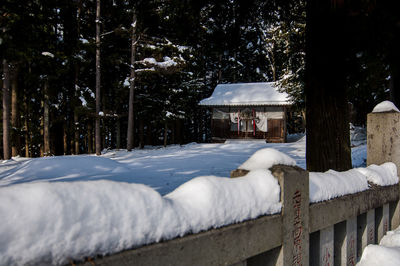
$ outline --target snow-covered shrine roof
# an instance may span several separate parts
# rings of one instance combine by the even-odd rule
[[[239,106],[258,105],[256,106],[265,105],[292,105],[286,92],[280,92],[274,82],[260,82],[258,83],[246,83],[224,84],[218,84],[210,97],[200,101],[199,105],[204,106]]]

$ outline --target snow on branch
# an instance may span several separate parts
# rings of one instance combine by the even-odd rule
[[[135,62],[141,64],[142,64],[146,66],[153,66],[153,67],[165,69],[179,65],[178,64],[178,63],[174,61],[174,60],[167,56],[166,56],[162,59],[165,61],[160,62],[158,61],[154,58],[144,58],[143,60],[137,61]]]

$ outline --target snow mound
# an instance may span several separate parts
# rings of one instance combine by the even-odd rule
[[[400,247],[388,247],[376,245],[368,245],[364,250],[361,259],[357,265],[358,266],[374,266],[379,265],[392,266],[396,266],[400,265]]]
[[[255,218],[263,214],[270,214],[280,212],[281,208],[280,197],[280,187],[277,181],[268,170],[255,170],[243,177],[237,178],[224,178],[211,176],[199,177],[193,179],[177,188],[177,189],[164,197],[172,201],[175,208],[179,210],[177,214],[181,219],[185,221],[194,233],[213,227],[219,227],[230,223],[234,223],[242,221],[246,219]]]
[[[248,170],[250,171],[260,169],[268,169],[275,165],[281,164],[284,165],[295,166],[297,162],[287,155],[277,150],[270,148],[265,148],[257,151],[246,161],[241,165],[237,168],[240,169]]]
[[[356,265],[362,266],[377,265],[400,265],[400,226],[398,228],[392,231],[387,231],[385,235],[380,241],[379,245],[368,245],[364,251],[361,258],[360,263]]]
[[[143,185],[109,181],[61,182],[42,182],[18,184],[10,186],[0,187],[0,217],[4,217],[0,227],[0,265],[58,265],[67,263],[71,259],[81,259],[87,256],[103,255],[117,252],[134,247],[174,238],[193,232],[197,232],[254,218],[261,215],[277,213],[282,209],[279,200],[280,189],[278,183],[268,170],[257,170],[244,177],[232,179],[209,176],[196,178],[182,185],[164,197],[150,187]]]
[[[379,166],[374,164],[371,165],[366,168],[356,168],[355,170],[359,171],[362,174],[366,177],[368,181],[380,186],[385,186],[397,184],[399,181],[399,179],[397,175],[397,168],[395,164],[391,162],[387,162]]]
[[[117,181],[120,177],[128,178],[129,174],[129,169],[122,164],[107,158],[92,156],[62,156],[58,157],[43,157],[21,162],[19,166],[4,172],[0,176],[0,186],[20,183],[24,182],[51,181],[63,181],[86,180],[96,180],[112,177]]]
[[[388,247],[400,247],[400,227],[398,227],[398,228],[392,231],[390,231],[386,232],[385,236],[381,239],[380,244],[380,245]]]
[[[323,173],[315,172],[309,172],[309,178],[310,202],[313,203],[323,201],[342,196],[347,194],[351,194],[366,190],[368,189],[368,183],[364,175],[354,169],[343,172],[338,172],[333,170],[329,170]]]
[[[374,113],[383,112],[388,112],[392,111],[396,112],[400,112],[399,110],[392,102],[388,101],[383,101],[375,106],[372,112]]]

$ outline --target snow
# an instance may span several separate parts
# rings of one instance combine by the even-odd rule
[[[375,266],[379,265],[390,266],[396,266],[400,265],[400,247],[388,247],[376,245],[368,245],[364,250],[361,258],[359,263],[356,264],[359,266]]]
[[[267,168],[275,164],[296,165],[305,168],[305,137],[296,136],[297,142],[272,144],[261,141],[230,140],[223,144],[201,144],[173,145],[166,148],[152,147],[128,152],[124,150],[108,151],[100,156],[85,155],[35,158],[36,159],[16,157],[0,164],[0,217],[5,217],[0,228],[0,265],[43,264],[63,264],[71,260],[99,254],[109,254],[134,247],[247,220],[266,214],[278,213],[281,209],[279,184]],[[316,202],[368,189],[367,177],[357,169],[343,172],[310,173],[310,201]],[[396,170],[391,163],[367,169],[381,176],[384,184],[392,183]],[[237,168],[251,170],[246,176],[238,178],[228,178],[230,171]],[[357,147],[356,160],[365,164],[365,145]]]
[[[53,54],[49,52],[42,52],[43,57],[44,56],[48,56],[49,57],[54,58],[54,54]]]
[[[47,264],[64,264],[70,259],[77,259],[92,255],[113,253],[133,247],[176,237],[246,220],[262,215],[280,212],[281,208],[279,184],[268,170],[256,170],[243,177],[234,179],[211,176],[197,177],[182,185],[172,192],[163,197],[153,189],[144,185],[102,180],[89,182],[31,182],[0,188],[0,217],[7,217],[0,228],[0,265]],[[61,169],[46,169],[55,172]]]
[[[379,245],[368,245],[364,250],[360,262],[356,265],[361,266],[368,266],[383,265],[396,266],[400,265],[400,226],[398,228],[392,231],[387,231],[385,235],[380,241]]]
[[[385,236],[381,239],[380,244],[381,245],[388,247],[400,247],[400,227],[398,227],[398,228],[392,231],[390,231],[386,232]]]
[[[375,106],[372,112],[374,113],[383,112],[389,112],[393,111],[396,112],[400,112],[399,110],[392,102],[388,101],[384,101]]]
[[[287,155],[274,149],[270,148],[265,148],[255,152],[250,158],[237,168],[247,170],[268,169],[275,165],[280,164],[292,166],[296,166],[296,161],[291,158]]]
[[[348,194],[351,194],[366,190],[368,189],[368,183],[366,177],[357,170],[352,169],[344,172],[339,172],[332,170],[323,173],[315,172],[310,172],[309,176],[310,182],[309,180],[310,202],[313,203],[327,200]]]
[[[137,63],[141,63],[147,65],[156,66],[160,68],[166,69],[170,67],[176,66],[177,64],[174,60],[169,57],[166,56],[162,59],[164,60],[163,62],[159,62],[154,58],[146,58],[140,61],[137,61]]]
[[[397,174],[397,168],[395,164],[391,162],[387,162],[379,166],[374,164],[371,165],[366,168],[360,168],[354,169],[366,176],[368,181],[377,185],[381,186],[385,186],[397,184],[399,181]]]
[[[27,160],[23,161],[13,168],[0,173],[0,186],[6,186],[14,184],[33,182],[43,182],[80,181],[84,180],[88,181],[93,180],[107,179],[117,181],[123,181],[127,182],[130,178],[129,169],[125,165],[109,159],[95,156],[82,155],[80,156],[71,156],[49,157],[45,157]]]
[[[261,82],[259,83],[247,83],[225,84],[218,84],[215,89],[211,97],[204,99],[200,101],[199,105],[208,106],[235,105],[290,105],[288,95],[284,92],[279,92],[277,86],[272,82]]]

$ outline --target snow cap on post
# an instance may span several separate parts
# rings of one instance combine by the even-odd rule
[[[271,148],[266,148],[259,150],[252,155],[249,159],[239,166],[239,169],[249,170],[250,171],[260,169],[268,169],[275,165],[281,164],[282,165],[295,166],[296,164],[295,160],[283,153]]]
[[[296,166],[295,160],[283,153],[271,148],[265,148],[257,151],[246,161],[235,170],[231,171],[231,177],[238,177],[246,175],[248,172],[260,169],[268,169],[275,165],[281,165]]]
[[[387,112],[400,112],[399,110],[392,102],[388,101],[383,101],[375,106],[372,112],[372,113]]]

